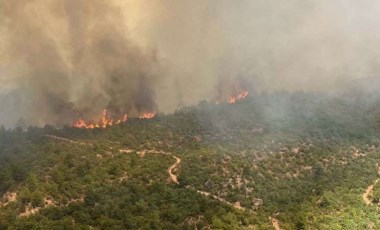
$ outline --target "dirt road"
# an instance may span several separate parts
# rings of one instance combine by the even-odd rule
[[[375,185],[379,182],[379,179],[377,179],[372,185],[368,186],[365,192],[366,193],[363,193],[362,197],[364,202],[365,202],[366,205],[371,205],[372,203],[371,198],[370,200],[370,195],[372,194],[374,186]]]
[[[234,207],[234,208],[239,209],[245,211],[249,211],[243,207],[240,206],[240,203],[236,203],[236,204],[231,203],[220,197],[213,195],[212,194],[208,192],[202,191],[197,190],[197,192],[207,197],[211,197],[221,202]]]
[[[272,217],[268,218],[271,220],[272,226],[273,226],[275,230],[281,230],[279,223],[280,222],[276,219]]]
[[[45,135],[45,136],[53,139],[62,141],[67,142],[69,142],[74,144],[78,144],[85,145],[90,143],[81,142],[78,142],[70,139],[56,136],[52,135]]]
[[[172,157],[176,159],[176,162],[167,169],[169,170],[167,170],[169,174],[171,181],[172,181],[177,184],[179,184],[179,182],[177,176],[173,174],[173,170],[179,166],[181,162],[181,159],[175,156]]]

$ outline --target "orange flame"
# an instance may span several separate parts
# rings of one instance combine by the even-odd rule
[[[73,127],[80,128],[92,129],[97,128],[106,128],[107,126],[111,126],[115,124],[119,124],[128,120],[128,115],[126,114],[124,115],[115,122],[111,119],[109,119],[108,111],[105,108],[102,113],[100,121],[95,122],[91,121],[85,121],[84,119],[80,119],[74,122]]]
[[[73,127],[80,128],[90,129],[99,128],[105,128],[110,126],[119,124],[124,123],[128,121],[128,114],[125,114],[121,117],[117,119],[113,120],[109,118],[108,110],[104,109],[101,116],[100,120],[95,122],[91,121],[85,121],[84,119],[80,119],[74,122]],[[156,113],[152,112],[148,112],[143,114],[138,117],[141,119],[150,119],[156,116]]]
[[[122,123],[127,122],[128,118],[128,116],[126,113],[123,117],[123,118],[117,120],[116,124],[118,124]]]
[[[76,121],[73,125],[74,127],[81,128],[87,128],[86,122],[82,119],[80,119]]]
[[[156,116],[156,113],[150,112],[146,113],[145,113],[139,116],[141,117],[138,118],[143,119],[150,119]]]
[[[100,121],[95,122],[91,121],[85,121],[84,119],[80,119],[74,122],[73,127],[80,128],[90,129],[99,128],[105,128],[111,125],[124,123],[128,121],[128,114],[125,114],[121,117],[115,120],[110,119],[109,116],[108,112],[105,108],[102,113]],[[245,90],[234,96],[230,96],[227,101],[229,104],[233,104],[239,101],[244,99],[249,95],[248,91]],[[140,114],[139,119],[150,119],[155,117],[157,113],[153,112],[147,112],[147,113]],[[220,104],[221,102],[216,100],[216,104]]]
[[[229,105],[230,104],[233,104],[240,100],[242,100],[246,98],[249,95],[248,91],[243,91],[237,95],[233,96],[230,96],[228,100]]]

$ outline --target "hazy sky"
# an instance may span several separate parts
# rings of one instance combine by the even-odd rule
[[[169,112],[174,110],[180,105],[194,104],[203,99],[214,99],[220,85],[230,85],[244,77],[258,90],[310,90],[331,89],[353,79],[377,75],[379,71],[380,2],[365,0],[289,0],[285,1],[263,0],[241,0],[237,1],[223,0],[138,0],[16,0],[0,0],[0,106],[7,109],[0,110],[0,122],[11,126],[21,115],[30,123],[40,125],[47,123],[59,124],[69,123],[77,116],[93,117],[104,108],[109,108],[115,113],[138,113],[151,110]]]

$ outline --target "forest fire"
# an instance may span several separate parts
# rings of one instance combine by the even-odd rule
[[[228,102],[229,104],[233,104],[240,100],[244,99],[249,95],[248,91],[244,90],[246,91],[243,91],[237,95],[233,96],[230,96],[228,100]]]
[[[150,119],[156,116],[156,114],[151,112],[147,113],[145,113],[140,116],[139,118],[142,119]]]
[[[87,121],[83,119],[80,119],[74,122],[73,127],[79,128],[90,129],[101,128],[105,128],[110,126],[119,124],[124,123],[128,121],[128,114],[124,114],[124,115],[115,119],[109,118],[111,117],[106,109],[104,109],[102,113],[101,117],[98,121],[90,120]],[[236,102],[244,99],[249,95],[248,91],[244,90],[239,93],[229,97],[229,98],[224,100],[224,103],[232,104],[236,103]],[[140,119],[151,119],[155,117],[157,113],[153,112],[146,112],[137,117]],[[216,101],[216,105],[220,103],[220,101]]]
[[[74,122],[73,126],[77,128],[84,128],[88,129],[101,128],[106,128],[107,126],[111,126],[115,124],[118,124],[126,122],[128,120],[128,116],[129,115],[125,114],[121,117],[115,120],[109,118],[109,115],[107,110],[105,108],[102,113],[102,115],[100,121],[85,121],[84,119],[80,119],[75,122]]]
[[[250,93],[246,90],[245,90],[243,91],[242,91],[238,94],[232,95],[234,96],[229,96],[229,98],[228,99],[218,100],[214,103],[218,104],[223,103],[233,104],[237,102],[238,101],[245,99],[249,94]]]
[[[128,121],[128,114],[125,114],[117,119],[112,119],[108,118],[110,117],[108,112],[105,108],[102,113],[101,119],[98,121],[85,121],[84,119],[80,119],[74,122],[73,127],[80,128],[88,129],[101,128],[105,128],[110,126],[119,124],[124,123]],[[139,116],[139,119],[150,119],[155,117],[157,113],[152,112],[148,112],[143,114]]]

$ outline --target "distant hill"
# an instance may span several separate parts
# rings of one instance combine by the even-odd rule
[[[379,93],[380,95],[380,76],[373,76],[371,77],[358,79],[353,81],[349,83],[349,89],[352,89],[356,91],[366,92],[373,93]]]

